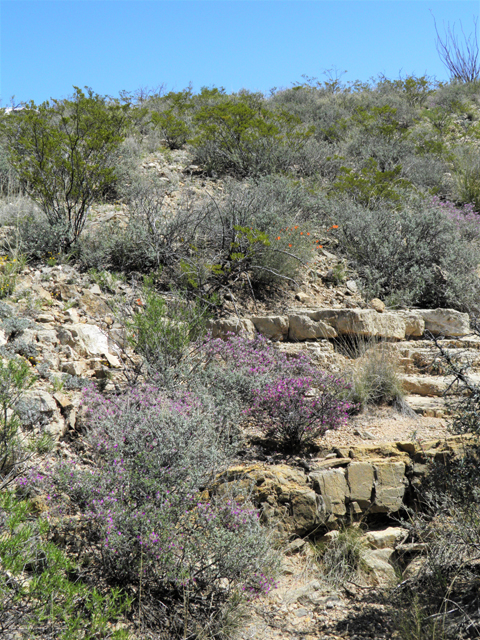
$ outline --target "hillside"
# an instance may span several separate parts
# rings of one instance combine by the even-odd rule
[[[480,304],[480,88],[476,82],[439,84],[422,76],[391,81],[383,77],[370,84],[309,81],[269,95],[211,89],[108,98],[77,89],[71,98],[2,113],[0,137],[0,298],[0,408],[0,628],[4,638],[252,639],[257,638],[479,638],[477,454],[480,342],[477,320]]]

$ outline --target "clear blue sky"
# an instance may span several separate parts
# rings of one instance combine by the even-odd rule
[[[141,87],[154,87],[163,84],[170,90],[181,90],[191,82],[195,91],[204,86],[224,86],[229,93],[244,88],[266,92],[273,87],[287,87],[305,75],[321,78],[324,70],[332,67],[348,71],[343,80],[366,80],[381,73],[392,79],[404,74],[430,75],[445,80],[449,76],[437,56],[432,11],[439,27],[461,21],[467,34],[473,29],[473,17],[480,14],[479,0],[157,0],[1,0],[0,6],[0,96],[5,107],[14,94],[16,102],[32,100],[38,103],[51,97],[62,98],[72,94],[72,85],[92,87],[95,92],[115,96],[122,90],[133,91]]]

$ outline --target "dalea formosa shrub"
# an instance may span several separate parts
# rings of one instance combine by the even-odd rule
[[[254,404],[250,412],[259,422],[262,429],[271,437],[276,438],[284,448],[297,452],[303,445],[313,443],[314,439],[324,435],[328,429],[335,429],[345,424],[348,411],[354,408],[352,404],[340,399],[341,393],[345,391],[344,382],[325,374],[322,376],[318,375],[314,378],[285,378],[254,391]]]
[[[305,354],[290,359],[276,349],[269,341],[260,336],[253,342],[239,336],[232,336],[227,340],[210,340],[203,347],[210,368],[214,365],[216,378],[225,390],[233,381],[230,376],[235,375],[235,387],[242,397],[244,405],[243,414],[254,418],[257,424],[272,440],[272,446],[290,451],[297,451],[324,434],[327,429],[335,429],[345,424],[348,413],[355,407],[344,399],[350,386],[343,380],[319,370]],[[230,371],[229,363],[235,363],[235,372]]]

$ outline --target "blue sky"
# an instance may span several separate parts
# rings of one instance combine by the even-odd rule
[[[473,16],[480,16],[480,0],[474,0],[134,0],[0,0],[0,96],[5,107],[15,95],[15,102],[33,100],[38,103],[50,98],[62,98],[72,94],[72,85],[90,87],[99,94],[117,96],[120,90],[134,91],[142,87],[156,87],[163,84],[169,90],[181,90],[191,82],[195,91],[204,86],[223,86],[229,93],[244,88],[266,92],[273,87],[284,88],[301,79],[303,74],[324,79],[323,71],[333,67],[345,73],[343,80],[366,80],[381,73],[392,79],[404,74],[430,75],[446,81],[448,75],[436,52],[432,12],[441,31],[444,25],[462,22],[467,34],[473,29]]]

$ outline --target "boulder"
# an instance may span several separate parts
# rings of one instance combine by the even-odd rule
[[[423,319],[425,323],[425,330],[436,336],[453,337],[461,337],[471,334],[469,315],[452,309],[430,309],[428,310],[418,310],[417,312]]]
[[[320,320],[315,321],[306,315],[288,315],[289,326],[288,339],[294,341],[301,341],[309,339],[326,338],[334,338],[338,336],[334,328]]]
[[[22,398],[18,403],[17,408],[18,413],[23,423],[30,427],[40,427],[43,432],[53,437],[55,440],[64,435],[66,427],[63,419],[58,409],[55,399],[48,392],[41,390],[32,390],[25,393]]]
[[[55,331],[51,329],[45,329],[37,331],[37,341],[43,344],[57,345],[60,342]]]
[[[108,337],[95,325],[78,323],[69,325],[69,331],[74,339],[75,343],[75,348],[83,357],[105,356],[109,352]]]
[[[408,530],[401,527],[389,527],[383,530],[369,531],[364,537],[365,540],[373,549],[395,548],[406,540],[408,536]]]
[[[286,339],[288,335],[289,325],[289,321],[287,316],[260,316],[252,317],[251,320],[258,332],[267,338],[273,341],[282,341]]]
[[[91,292],[92,291],[85,290],[79,301],[81,305],[90,316],[99,317],[103,317],[111,313],[111,310],[102,297]]]
[[[376,584],[386,585],[391,584],[396,581],[396,576],[394,568],[389,561],[395,550],[388,548],[363,551],[361,555],[362,564],[371,574]]]
[[[383,313],[385,310],[385,303],[378,298],[374,298],[369,301],[369,307],[373,309],[378,313]]]

